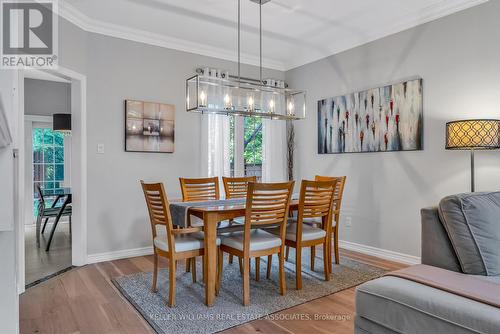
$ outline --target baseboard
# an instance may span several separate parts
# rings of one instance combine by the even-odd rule
[[[152,246],[148,247],[139,248],[123,250],[118,251],[92,254],[87,255],[87,264],[102,262],[115,260],[142,256],[149,255],[153,254],[153,250]]]
[[[339,240],[339,246],[344,249],[354,251],[365,254],[396,262],[412,265],[421,263],[420,257],[410,255],[387,250],[365,245],[355,243],[347,241]]]
[[[341,248],[354,251],[361,253],[378,257],[384,259],[411,265],[420,263],[420,257],[410,255],[360,244],[340,240],[339,244]],[[154,254],[152,247],[145,247],[143,248],[139,248],[93,254],[89,254],[87,257],[87,264],[102,262],[148,255]]]

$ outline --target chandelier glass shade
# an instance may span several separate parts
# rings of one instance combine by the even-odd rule
[[[305,92],[284,88],[284,81],[266,80],[261,84],[229,77],[228,73],[216,70],[204,70],[203,74],[194,76],[186,80],[186,110],[203,113],[211,113],[227,115],[256,116],[273,119],[292,120],[305,118],[305,107],[306,97]]]

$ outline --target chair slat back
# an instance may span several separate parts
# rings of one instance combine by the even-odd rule
[[[273,225],[280,225],[286,223],[288,215],[291,194],[294,182],[278,183],[258,183],[250,182],[248,185],[248,189],[246,209],[245,227],[249,229],[254,226]]]
[[[315,181],[324,181],[337,180],[334,197],[334,211],[336,211],[335,215],[339,214],[342,202],[343,193],[346,180],[346,176],[333,177],[316,175],[315,177]]]
[[[338,179],[327,181],[313,181],[303,180],[301,183],[301,187],[299,203],[299,209],[298,216],[300,222],[304,218],[317,218],[330,217],[333,210],[335,190]]]
[[[152,231],[153,239],[157,236],[156,225],[163,225],[166,229],[169,248],[169,252],[173,251],[174,240],[172,231],[173,229],[172,221],[169,208],[169,203],[164,188],[163,183],[154,183],[148,184],[140,180],[148,209]]]
[[[212,177],[210,178],[179,178],[180,182],[183,200],[184,202],[188,202],[217,200],[220,198],[219,191],[219,186],[218,177]]]
[[[245,198],[247,194],[248,186],[248,182],[257,182],[257,176],[250,176],[248,177],[222,177],[223,182],[224,186],[225,194],[226,199]]]

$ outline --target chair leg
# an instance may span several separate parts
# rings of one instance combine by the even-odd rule
[[[240,272],[240,275],[243,276],[243,269],[242,258],[239,257],[238,259]]]
[[[338,238],[337,232],[336,234],[335,232],[334,239],[334,243],[335,259],[335,263],[338,264],[340,263],[339,251]],[[330,262],[331,264],[331,261]]]
[[[315,262],[316,252],[316,248],[315,246],[311,246],[310,249],[310,253],[311,259],[310,263],[311,271],[314,271],[315,269]]]
[[[44,234],[46,227],[46,226],[48,222],[49,218],[45,218],[45,219],[42,229],[41,233]]]
[[[330,279],[330,273],[329,269],[331,262],[328,255],[329,251],[328,248],[326,241],[324,245],[323,244],[323,249],[324,267],[325,281],[329,281]]]
[[[176,279],[176,261],[170,258],[169,263],[169,299],[168,303],[169,307],[173,307],[175,304],[175,299]]]
[[[282,248],[279,254],[279,269],[280,289],[280,294],[283,295],[286,293],[286,285],[284,268],[284,264],[285,258],[284,253],[284,249]]]
[[[157,292],[157,280],[158,274],[159,258],[156,252],[155,252],[153,256],[153,260],[154,268],[153,274],[152,289],[151,289],[153,293]]]
[[[285,258],[287,262],[289,258],[289,246],[286,246],[286,253]]]
[[[249,285],[250,271],[250,260],[248,257],[244,257],[243,260],[243,305],[245,306],[249,305],[250,297]]]
[[[295,259],[296,267],[296,288],[297,290],[301,290],[302,288],[302,282],[301,271],[302,265],[301,267],[302,253],[302,247],[299,246],[301,245],[297,245],[296,252],[296,261]]]
[[[223,252],[220,248],[218,251],[218,260],[217,264],[218,268],[217,272],[216,291],[216,295],[219,296],[220,291],[222,274],[223,270]]]
[[[40,214],[37,218],[36,223],[36,240],[37,248],[41,247],[40,246],[40,228],[41,222],[41,218]]]
[[[231,254],[229,254],[229,258],[228,262],[229,264],[233,264],[233,255]]]
[[[204,255],[202,258],[202,269],[203,279],[203,283],[206,284],[207,282],[207,273],[206,258]]]
[[[191,269],[192,279],[193,283],[196,283],[197,279],[196,266],[196,256],[191,262],[190,260],[191,265]]]
[[[258,281],[260,280],[260,257],[256,257],[255,260],[255,280]]]
[[[55,219],[54,224],[52,228],[48,242],[46,246],[46,251],[47,253],[50,249],[51,243],[56,229],[60,219],[60,218],[58,215],[59,219],[57,218]]]
[[[69,217],[69,233],[71,237],[72,234],[72,215],[67,216]]]
[[[185,260],[185,268],[186,272],[190,272],[191,268],[191,258],[189,258]]]
[[[272,255],[268,255],[267,266],[266,278],[268,279],[270,278],[272,262]]]

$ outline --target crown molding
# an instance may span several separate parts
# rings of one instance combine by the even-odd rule
[[[427,7],[417,13],[413,12],[409,13],[398,22],[396,22],[390,26],[379,26],[379,29],[372,30],[367,35],[360,39],[356,40],[350,39],[338,40],[326,51],[321,54],[313,56],[307,55],[293,59],[285,64],[286,71],[320,60],[325,58],[354,48],[391,35],[435,20],[487,2],[490,0],[442,0],[438,3]],[[334,46],[339,44],[339,47]]]
[[[417,26],[460,11],[485,3],[490,0],[442,0],[437,3],[416,12],[409,12],[398,21],[388,26],[378,25],[378,29],[372,30],[361,38],[348,38],[337,40],[324,51],[291,58],[288,62],[266,58],[262,59],[264,67],[281,71],[287,71],[330,56],[368,43],[376,40]],[[161,34],[157,34],[146,31],[108,23],[90,18],[68,3],[60,1],[59,15],[84,30],[89,32],[176,50],[222,59],[237,62],[237,55],[235,50],[227,50],[204,44],[192,42]],[[241,63],[259,66],[259,57],[243,53],[241,57]]]
[[[237,55],[236,50],[228,50],[215,47],[209,45],[192,42],[161,34],[157,34],[142,30],[109,23],[93,19],[87,16],[68,3],[60,2],[59,15],[77,26],[83,30],[89,32],[142,43],[206,56],[237,62]],[[263,58],[263,67],[282,71],[286,70],[284,62],[271,59]],[[258,57],[243,53],[241,55],[241,63],[250,65],[259,66],[260,61]]]

